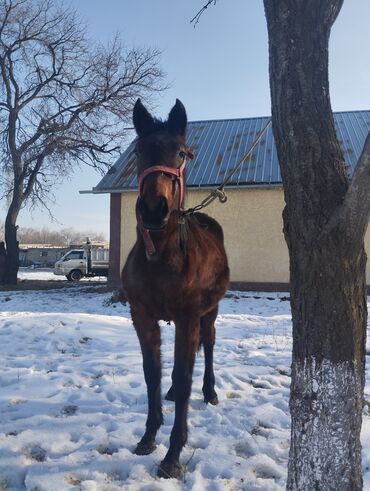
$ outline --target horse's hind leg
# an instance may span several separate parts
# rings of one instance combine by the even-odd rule
[[[163,421],[161,402],[161,372],[160,349],[161,342],[160,329],[156,321],[144,315],[139,315],[132,312],[132,317],[139,340],[143,358],[143,367],[145,380],[147,385],[148,403],[148,414],[146,424],[146,430],[142,438],[135,449],[134,453],[138,455],[145,455],[154,451],[156,447],[155,442],[155,437],[157,432]]]
[[[167,478],[176,477],[180,477],[183,471],[179,461],[180,453],[187,440],[187,420],[188,404],[191,391],[193,369],[196,351],[199,344],[199,333],[200,327],[199,318],[190,320],[176,322],[175,353],[175,360],[173,372],[173,387],[175,399],[175,419],[173,428],[171,432],[169,449],[164,459],[161,463],[158,472],[158,476]]]
[[[215,386],[215,378],[213,368],[213,353],[215,341],[215,322],[218,312],[218,304],[214,309],[201,318],[201,327],[200,334],[201,338],[200,340],[203,345],[205,360],[205,367],[203,383],[203,388],[204,402],[214,405],[218,405],[218,399],[217,394],[214,388]]]

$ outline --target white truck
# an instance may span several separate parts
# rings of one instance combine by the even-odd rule
[[[59,260],[55,263],[54,270],[54,275],[64,275],[70,281],[78,281],[83,277],[104,276],[108,276],[109,258],[109,250],[101,247],[85,247],[87,248],[73,249],[68,252]]]

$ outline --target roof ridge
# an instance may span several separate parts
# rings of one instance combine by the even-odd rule
[[[221,122],[230,121],[252,120],[263,119],[267,119],[271,117],[272,116],[247,116],[249,117],[227,118],[222,118],[218,119],[216,118],[212,119],[208,119],[194,120],[188,121],[188,124],[199,123]],[[370,112],[370,109],[361,109],[363,110],[359,110],[337,111],[333,111],[333,115],[340,114],[359,113],[366,112]]]

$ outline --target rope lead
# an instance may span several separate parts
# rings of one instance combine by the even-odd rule
[[[218,198],[221,203],[226,203],[227,199],[227,198],[226,194],[224,190],[224,186],[223,185],[211,191],[211,193],[204,199],[203,199],[201,203],[194,207],[184,211],[182,213],[183,216],[188,216],[206,207],[211,204],[214,200]]]
[[[243,156],[234,169],[232,169],[224,180],[222,184],[212,191],[201,203],[192,208],[182,211],[182,216],[187,216],[193,214],[198,211],[208,206],[217,198],[219,199],[220,203],[226,203],[227,199],[226,193],[224,189],[225,186],[230,180],[237,170],[247,159],[265,132],[271,122],[271,118],[269,118],[257,137],[247,151]]]

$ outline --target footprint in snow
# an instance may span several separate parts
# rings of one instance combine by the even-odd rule
[[[116,401],[117,397],[115,394],[109,391],[106,391],[105,395],[106,395],[107,400],[112,403]],[[101,388],[101,390],[99,392],[102,392],[103,390],[103,388]],[[98,392],[98,391],[98,388],[97,390],[94,392]]]
[[[246,442],[240,442],[236,444],[234,448],[235,450],[236,455],[243,458],[249,458],[257,454],[258,452],[258,447],[255,442],[251,439],[249,440],[244,441]]]
[[[82,482],[81,480],[71,475],[67,475],[66,477],[65,475],[65,481],[69,484],[73,485],[74,486],[79,486]]]
[[[289,377],[291,377],[291,370],[284,368],[276,368],[277,372],[281,375]]]
[[[17,436],[19,433],[19,431],[15,430],[13,431],[8,432],[4,435],[7,437],[13,436]]]
[[[78,410],[78,406],[74,405],[68,405],[66,406],[65,406],[60,409],[60,413],[64,416],[70,416],[74,415],[77,411]]]
[[[81,435],[77,432],[72,432],[70,435],[70,441],[73,443],[78,443],[81,437]]]
[[[37,445],[34,446],[26,449],[25,450],[25,454],[30,458],[38,462],[44,462],[46,459],[46,454],[47,456],[46,450],[41,447]]]
[[[113,455],[113,454],[118,452],[118,448],[115,446],[109,443],[107,444],[102,444],[98,446],[96,450],[101,454],[104,455]]]
[[[240,399],[242,397],[239,393],[235,392],[228,392],[226,395],[228,399]]]
[[[261,436],[267,439],[270,435],[271,433],[271,429],[266,427],[265,425],[257,424],[252,429],[250,433],[251,433],[251,435]]]
[[[85,337],[81,337],[79,340],[80,345],[81,344],[85,344],[92,340],[92,338],[87,336],[83,336]]]
[[[280,477],[281,477],[281,473],[276,467],[275,469],[273,464],[267,464],[262,462],[255,467],[254,471],[257,478],[264,479],[274,480]]]
[[[258,421],[257,422],[252,429],[251,434],[252,435],[257,435],[266,436],[267,433],[268,435],[273,428],[274,430],[274,426],[269,423],[265,421]]]
[[[259,389],[268,389],[272,387],[267,383],[263,381],[253,381],[252,379],[251,383],[254,388]]]
[[[104,375],[104,373],[102,372],[98,372],[95,374],[91,375],[91,378],[95,380],[96,380],[103,377]]]

